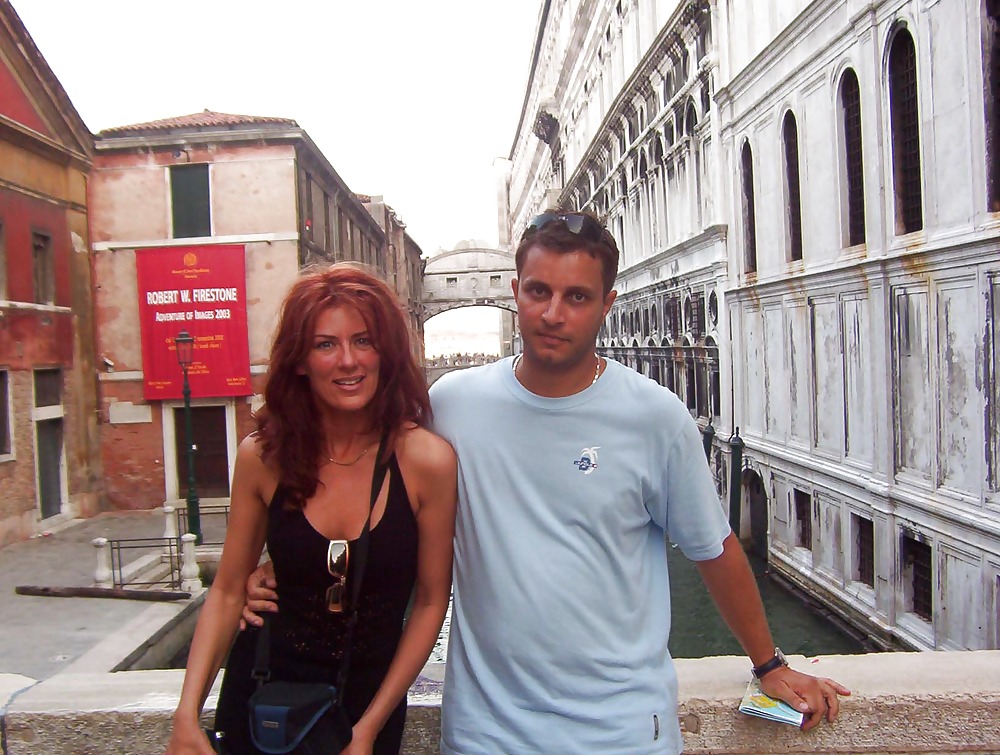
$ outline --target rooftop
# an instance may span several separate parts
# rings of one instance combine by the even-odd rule
[[[220,113],[206,109],[197,113],[105,129],[98,133],[98,138],[108,138],[132,136],[148,136],[156,134],[164,134],[181,131],[207,131],[230,130],[234,131],[265,126],[273,126],[299,128],[297,123],[294,119],[248,115]]]

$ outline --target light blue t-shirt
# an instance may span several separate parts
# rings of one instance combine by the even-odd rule
[[[442,713],[442,751],[445,755],[559,753],[680,753],[682,744],[677,718],[677,681],[667,644],[671,621],[664,533],[693,560],[718,557],[730,529],[711,478],[697,426],[675,394],[611,359],[597,383],[574,396],[552,399],[532,395],[514,378],[511,359],[443,376],[431,390],[435,429],[453,445],[459,458],[459,499],[455,543],[454,598]]]

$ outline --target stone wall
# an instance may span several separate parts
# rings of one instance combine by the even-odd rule
[[[876,754],[1000,753],[1000,651],[895,653],[852,656],[791,657],[792,665],[815,674],[829,676],[849,686],[854,694],[843,702],[840,718],[832,725],[824,724],[809,733],[739,714],[736,709],[749,675],[746,658],[726,657],[679,661],[680,719],[688,755],[757,755],[769,753],[863,753]],[[20,692],[8,705],[4,718],[7,753],[160,753],[169,737],[171,715],[178,698],[183,675],[182,671],[138,671],[113,674],[64,673]],[[410,692],[411,705],[403,751],[407,753],[436,753],[439,735],[440,695]],[[209,710],[215,705],[215,689],[208,702]]]

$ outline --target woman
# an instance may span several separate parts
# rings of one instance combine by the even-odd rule
[[[390,287],[359,267],[342,263],[299,279],[286,297],[271,352],[262,409],[256,414],[257,430],[239,445],[233,479],[228,529],[218,572],[206,599],[193,640],[168,754],[213,752],[199,725],[199,713],[238,628],[247,577],[258,563],[265,540],[281,585],[282,610],[272,621],[270,646],[272,678],[288,681],[336,681],[349,611],[331,613],[328,604],[333,579],[327,565],[329,541],[357,539],[369,513],[371,484],[380,438],[386,433],[387,479],[371,511],[367,565],[360,594],[344,703],[353,726],[353,740],[344,753],[398,753],[405,717],[407,692],[434,645],[447,608],[450,588],[457,468],[452,447],[426,429],[431,412],[424,378],[412,355],[407,322]],[[250,676],[258,631],[242,632],[230,651],[215,721],[231,753],[251,752],[246,700],[256,687]],[[412,607],[403,629],[403,616],[412,593]]]

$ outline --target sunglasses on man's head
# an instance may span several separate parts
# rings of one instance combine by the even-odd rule
[[[560,213],[548,212],[539,215],[529,222],[522,235],[521,241],[526,240],[553,222],[562,222],[568,231],[586,240],[594,242],[600,242],[604,241],[605,228],[591,216],[580,213]]]

